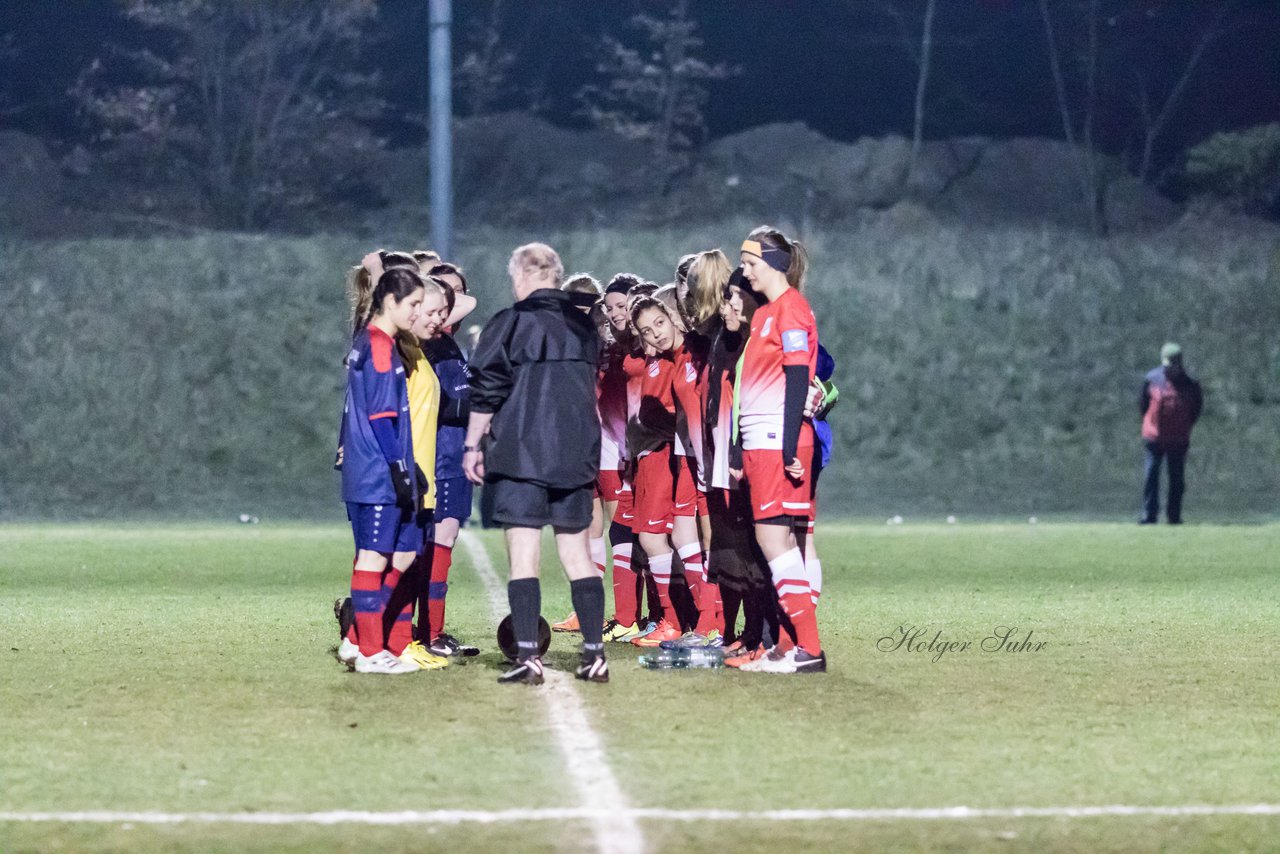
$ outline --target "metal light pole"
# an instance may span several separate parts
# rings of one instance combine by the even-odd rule
[[[443,259],[453,260],[452,214],[453,210],[452,170],[451,47],[451,0],[429,0],[430,35],[429,42],[430,83],[430,142],[431,212],[432,247]]]

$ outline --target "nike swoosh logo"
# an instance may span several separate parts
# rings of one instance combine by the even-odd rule
[[[665,520],[649,520],[647,524],[650,525],[656,525],[665,524]]]
[[[777,503],[776,500],[765,504],[760,505],[760,510],[766,510],[774,504]]]
[[[677,509],[685,507],[690,505],[692,503],[690,502],[687,502],[683,503],[676,503],[675,506]]]

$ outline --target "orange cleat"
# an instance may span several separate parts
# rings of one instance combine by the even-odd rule
[[[571,612],[569,616],[562,621],[555,623],[551,627],[553,631],[560,632],[571,632],[575,633],[581,631],[580,623],[575,612]]]
[[[679,627],[673,625],[664,618],[654,631],[632,641],[634,645],[641,647],[657,647],[665,641],[672,641],[680,638],[683,634]]]
[[[741,648],[732,655],[727,654],[723,662],[725,667],[740,668],[744,665],[758,660],[766,655],[766,651],[762,646],[752,650]]]

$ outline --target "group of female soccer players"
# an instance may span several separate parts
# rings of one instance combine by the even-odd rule
[[[802,292],[808,262],[805,247],[774,228],[760,227],[742,243],[737,270],[719,249],[682,258],[673,283],[660,287],[629,274],[617,274],[603,288],[587,275],[569,278],[565,288],[601,297],[596,305],[603,343],[598,392],[603,447],[591,548],[599,570],[605,572],[606,526],[613,559],[614,614],[605,627],[605,640],[645,647],[724,647],[726,665],[748,671],[787,673],[826,671],[815,612],[821,589],[821,567],[811,541],[817,477],[829,454],[830,438],[823,417],[835,400],[829,357],[820,349],[814,315]],[[576,614],[555,625],[560,632],[578,629]],[[677,562],[685,584],[672,584]]]
[[[835,401],[831,360],[819,345],[815,317],[802,292],[808,260],[804,246],[775,229],[761,226],[742,243],[737,269],[719,249],[682,258],[673,283],[660,287],[630,274],[617,274],[603,287],[589,275],[572,276],[563,283],[596,318],[601,337],[598,396],[602,449],[591,538],[592,558],[603,577],[612,551],[614,613],[604,626],[604,640],[665,648],[723,646],[726,665],[748,671],[783,673],[823,672],[827,667],[816,620],[822,569],[812,543],[816,482],[831,450],[823,415]],[[390,252],[368,257],[352,278],[355,308],[340,456],[344,495],[357,543],[352,583],[353,623],[338,653],[359,672],[396,673],[444,666],[451,651],[441,637],[445,576],[439,573],[442,533],[440,500],[448,491],[440,462],[453,450],[436,431],[446,418],[440,400],[460,397],[432,357],[461,311],[446,272],[465,284],[457,268]],[[576,632],[578,619],[572,614],[555,629]],[[427,477],[421,463],[434,455],[436,477]],[[411,627],[415,598],[419,603],[417,638]],[[437,623],[430,606],[438,592],[441,616]],[[677,562],[684,583],[672,584]]]
[[[444,630],[445,599],[453,547],[460,527],[471,514],[472,488],[462,471],[463,442],[468,416],[469,387],[463,353],[453,338],[458,322],[476,307],[461,269],[428,252],[371,252],[348,277],[353,339],[346,359],[347,385],[337,461],[356,546],[348,617],[341,601],[335,604],[343,635],[338,651],[339,660],[364,673],[405,673],[446,667],[452,655],[475,655],[479,650],[461,644]],[[416,605],[418,624],[412,625]]]

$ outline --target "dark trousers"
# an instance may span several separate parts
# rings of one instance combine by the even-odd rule
[[[1185,486],[1185,463],[1188,446],[1163,446],[1156,442],[1144,440],[1145,452],[1144,483],[1143,491],[1144,503],[1144,519],[1148,521],[1156,521],[1159,511],[1159,488],[1161,462],[1167,458],[1169,483],[1166,513],[1168,521],[1172,523],[1181,523],[1182,502]]]

